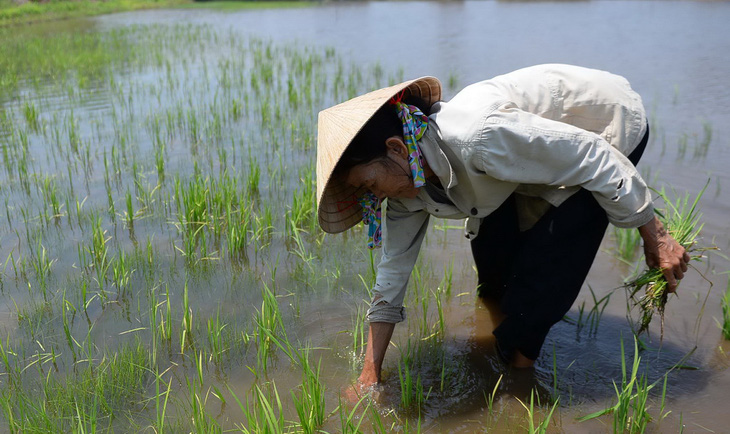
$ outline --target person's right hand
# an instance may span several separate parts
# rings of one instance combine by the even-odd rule
[[[353,406],[357,404],[365,397],[368,396],[377,402],[379,400],[380,394],[379,381],[376,375],[372,374],[368,374],[364,371],[355,383],[347,386],[342,390],[342,394],[348,403]]]

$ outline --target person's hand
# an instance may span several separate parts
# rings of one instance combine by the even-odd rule
[[[379,381],[376,375],[372,372],[368,373],[364,369],[362,373],[355,384],[348,385],[342,390],[342,394],[346,401],[351,405],[357,405],[364,397],[368,396],[377,402],[379,398]]]
[[[667,281],[667,291],[671,293],[675,292],[679,282],[683,277],[688,268],[688,264],[690,257],[686,250],[677,241],[672,238],[658,219],[655,216],[652,221],[640,227],[639,231],[644,241],[644,248],[647,265],[651,268],[660,268],[662,271]]]

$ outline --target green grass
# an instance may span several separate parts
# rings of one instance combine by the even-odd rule
[[[188,3],[180,4],[177,8],[194,9],[237,10],[262,9],[281,9],[292,8],[311,7],[322,3],[318,1],[310,1],[306,0],[300,1],[254,1],[246,0],[242,1],[226,0],[224,1],[200,1],[192,3]]]
[[[4,26],[24,24],[42,21],[47,21],[105,14],[143,9],[171,7],[187,3],[191,0],[107,0],[101,1],[79,0],[53,0],[43,3],[31,1],[18,5],[11,1],[0,1],[0,27]]]

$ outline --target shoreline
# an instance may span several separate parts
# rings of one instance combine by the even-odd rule
[[[19,5],[12,4],[12,0],[0,0],[0,29],[9,27],[76,18],[147,9],[179,8],[188,9],[209,9],[230,10],[276,8],[308,7],[316,3],[311,1],[202,1],[196,2],[192,0],[118,0],[96,1],[89,0],[67,1],[51,1],[43,3],[29,2]]]

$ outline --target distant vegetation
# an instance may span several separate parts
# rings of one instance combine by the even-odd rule
[[[83,16],[97,15],[123,11],[142,9],[166,7],[190,2],[190,0],[110,0],[100,1],[78,0],[74,1],[58,0],[45,1],[41,2],[33,1],[0,0],[0,26],[52,20]]]
[[[179,6],[193,6],[193,0],[105,0],[101,1],[87,0],[59,0],[39,1],[17,0],[0,0],[0,27],[27,23],[96,15],[135,10]],[[196,3],[198,7],[235,8],[289,7],[309,2],[285,1],[238,1],[210,2],[205,1]]]

